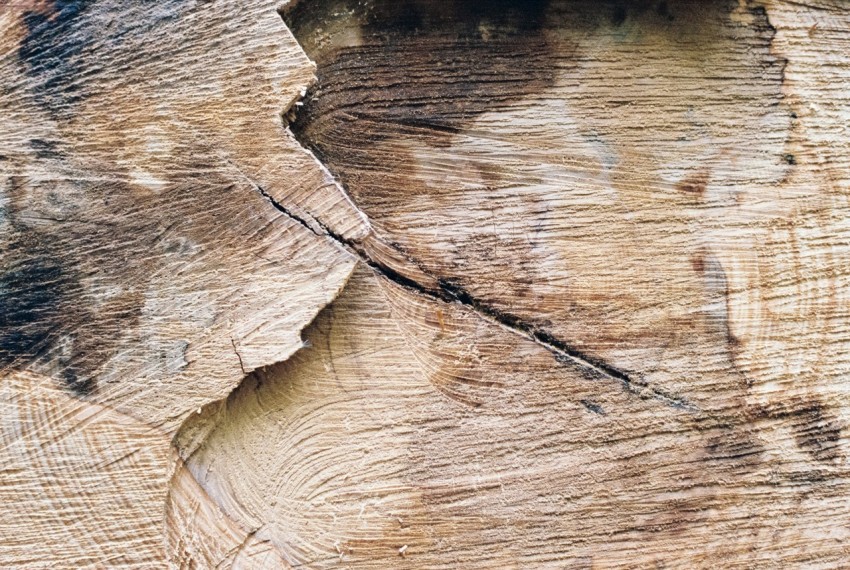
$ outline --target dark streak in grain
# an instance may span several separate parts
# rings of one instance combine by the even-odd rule
[[[47,12],[31,11],[24,14],[24,23],[27,29],[27,36],[21,41],[18,51],[18,57],[27,65],[29,77],[36,83],[34,91],[38,100],[55,116],[67,114],[72,106],[84,98],[83,82],[79,81],[82,69],[77,61],[85,46],[84,36],[80,34],[78,26],[90,4],[89,0],[55,0]]]
[[[612,24],[616,27],[623,25],[627,19],[628,15],[627,5],[623,2],[619,2],[614,6],[611,18]]]
[[[747,470],[753,468],[761,463],[765,448],[749,433],[740,429],[725,429],[715,435],[709,437],[705,447],[707,461],[730,464],[741,470]]]
[[[493,0],[479,3],[420,1],[394,3],[386,1],[321,0],[313,3],[299,3],[282,15],[307,54],[317,62],[318,81],[288,125],[298,140],[315,154],[338,177],[367,216],[398,199],[400,193],[417,191],[417,182],[406,171],[415,161],[401,141],[414,141],[451,152],[452,139],[462,133],[480,114],[500,110],[552,86],[557,69],[569,64],[570,54],[550,48],[544,28],[548,2],[511,3]],[[470,306],[481,314],[540,343],[565,362],[579,363],[596,374],[618,380],[629,390],[683,409],[696,409],[684,399],[671,395],[554,337],[544,319],[531,323],[484,299],[473,297],[462,280],[447,275],[438,279],[439,289],[426,287],[372,256],[361,244],[343,242],[375,270],[396,283],[429,296]],[[511,285],[526,283],[530,296],[533,270],[521,265],[513,269],[522,276]],[[472,240],[477,259],[489,259],[488,239]],[[500,184],[500,172],[492,171],[485,177],[494,188]],[[642,13],[655,5],[646,1],[635,8]],[[527,243],[515,243],[518,252],[526,251]],[[597,26],[598,22],[585,21],[580,26]],[[339,237],[323,227],[324,231],[339,241]]]
[[[795,435],[795,440],[799,448],[807,453],[815,460],[822,463],[831,463],[843,458],[839,445],[842,434],[842,427],[837,417],[833,415],[823,403],[816,399],[793,398],[789,400],[776,403],[770,406],[761,406],[755,409],[755,417],[761,417],[788,422]]]
[[[510,1],[490,0],[479,2],[410,0],[399,2],[380,0],[365,2],[327,0],[299,4],[283,17],[310,57],[318,63],[316,86],[309,93],[291,126],[296,137],[335,171],[356,198],[364,196],[358,178],[352,172],[356,166],[396,159],[389,156],[378,156],[375,144],[383,140],[413,137],[435,147],[445,147],[449,138],[459,133],[479,115],[542,90],[554,80],[553,54],[540,30],[547,0]],[[345,14],[345,28],[357,30],[360,45],[326,46],[315,38],[318,29],[333,27],[331,14]]]
[[[583,399],[579,402],[590,412],[599,415],[605,415],[604,409],[598,404],[589,400]]]
[[[501,310],[491,304],[474,297],[467,291],[450,280],[437,277],[438,289],[433,289],[425,286],[372,257],[371,253],[359,243],[345,239],[317,220],[324,234],[347,250],[358,256],[360,260],[377,273],[392,282],[416,293],[444,302],[457,302],[473,309],[481,316],[536,342],[552,353],[556,359],[563,364],[577,367],[588,379],[605,379],[618,381],[625,390],[639,395],[643,398],[658,400],[671,407],[692,412],[699,412],[698,408],[683,397],[669,393],[661,388],[651,386],[643,379],[629,374],[562,341],[537,325],[523,321],[520,317]],[[254,183],[256,189],[278,210],[301,225],[316,233],[307,222],[279,203],[259,186]]]
[[[707,170],[701,169],[683,179],[676,184],[676,189],[680,192],[702,198],[705,193],[707,184],[709,180],[709,174]]]

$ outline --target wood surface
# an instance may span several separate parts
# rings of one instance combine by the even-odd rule
[[[848,456],[850,341],[850,6],[838,0],[586,0],[300,0],[281,7],[263,0],[134,2],[12,1],[0,6],[0,544],[0,568],[836,568],[850,566],[850,486]]]

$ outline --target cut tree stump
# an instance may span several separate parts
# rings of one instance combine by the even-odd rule
[[[850,203],[850,5],[832,0],[587,1],[583,0],[303,0],[279,7],[272,2],[168,0],[158,3],[15,1],[0,6],[0,183],[0,568],[833,568],[850,566]]]

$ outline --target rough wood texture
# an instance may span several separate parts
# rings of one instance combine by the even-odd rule
[[[249,377],[211,417],[197,416],[194,421],[215,426],[188,461],[190,471],[230,517],[274,545],[293,566],[362,568],[387,567],[431,568],[720,566],[742,568],[771,564],[831,567],[846,559],[848,496],[842,468],[824,467],[799,447],[784,429],[822,421],[817,410],[785,415],[786,425],[765,419],[734,426],[648,398],[642,399],[572,362],[558,362],[546,348],[483,320],[469,308],[430,300],[359,270],[339,298],[320,316],[305,335],[310,346],[285,363]]]
[[[275,207],[265,194],[275,196],[292,209],[340,219],[340,234],[365,232],[365,222],[322,167],[282,128],[280,114],[302,93],[312,76],[312,67],[269,3],[215,5],[177,0],[148,5],[104,2],[13,2],[0,5],[0,110],[0,362],[4,386],[31,377],[37,386],[19,390],[3,401],[3,512],[0,566],[55,567],[162,565],[165,559],[164,522],[170,466],[169,440],[188,414],[227,395],[249,371],[287,358],[302,346],[300,330],[338,293],[354,266],[353,256]],[[133,430],[85,420],[106,413],[137,421],[159,438],[138,440]],[[127,465],[109,463],[116,452],[136,458]]]
[[[2,362],[10,367],[32,369],[61,379],[81,395],[130,411],[145,421],[176,426],[189,411],[227,394],[247,371],[284,359],[301,346],[298,332],[344,283],[352,264],[347,254],[272,207],[265,195],[310,194],[316,208],[331,207],[329,195],[340,192],[282,128],[278,113],[303,90],[310,77],[310,66],[270,6],[205,8],[191,1],[122,8],[105,3],[14,4],[4,10],[3,174],[2,261]]]
[[[850,9],[842,2],[793,1],[300,0],[277,14],[270,3],[176,1],[131,7],[104,2],[18,2],[0,7],[2,192],[0,196],[0,438],[0,566],[241,568],[780,567],[828,568],[850,566],[850,498],[847,449],[850,276],[850,60],[845,52]]]
[[[168,480],[169,439],[164,433],[135,419],[105,407],[82,401],[70,394],[53,379],[26,373],[11,373],[0,377],[0,542],[0,564],[6,568],[29,568],[138,567],[164,560],[163,516]]]

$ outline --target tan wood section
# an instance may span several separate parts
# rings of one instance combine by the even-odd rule
[[[840,0],[301,0],[281,6],[265,0],[166,0],[159,2],[12,0],[0,11],[0,568],[842,568],[850,565],[850,5]]]

